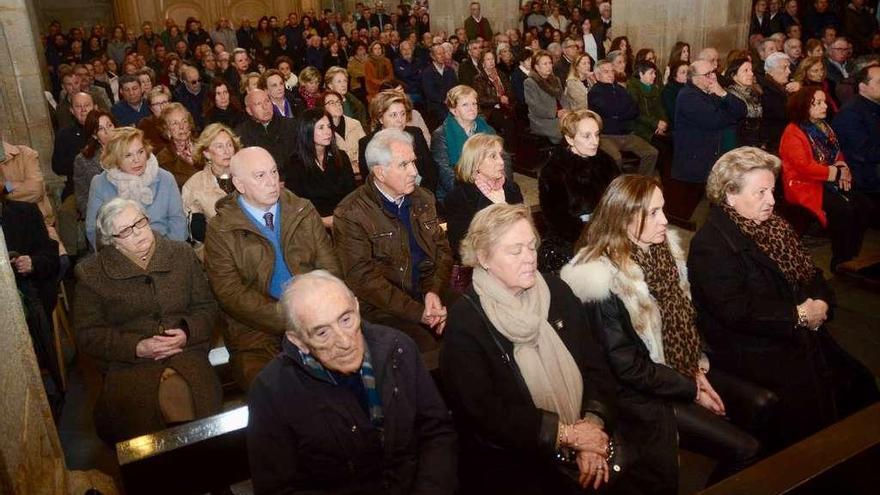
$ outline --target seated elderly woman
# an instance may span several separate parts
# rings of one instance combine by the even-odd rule
[[[832,242],[831,272],[834,272],[839,264],[857,257],[860,251],[872,208],[870,200],[858,191],[852,189],[853,176],[845,161],[835,133],[827,121],[830,100],[827,93],[818,86],[812,85],[803,87],[788,100],[788,112],[791,122],[785,129],[781,138],[780,156],[782,160],[783,190],[786,200],[809,210],[829,232]]]
[[[477,133],[496,134],[495,130],[479,114],[479,108],[477,100],[477,93],[473,88],[463,85],[459,85],[450,89],[446,98],[446,104],[449,109],[449,113],[442,124],[432,132],[431,147],[431,152],[437,165],[439,177],[439,186],[435,194],[438,201],[443,201],[445,197],[452,189],[454,184],[455,170],[461,155],[463,145],[467,139]]]
[[[518,185],[512,180],[507,180],[505,170],[503,140],[500,136],[478,133],[467,139],[463,147],[456,171],[457,180],[453,189],[446,197],[445,202],[447,225],[447,237],[454,254],[457,258],[460,241],[464,237],[475,214],[489,205],[498,203],[515,204],[523,203],[523,196]]]
[[[494,128],[499,129],[504,136],[509,136],[512,131],[514,123],[512,118],[515,114],[515,101],[511,92],[513,92],[508,74],[500,69],[496,64],[497,58],[493,50],[486,50],[480,56],[480,68],[473,80],[473,89],[477,92],[480,112],[485,116],[488,123]]]
[[[622,415],[652,419],[642,424],[648,430],[630,432],[642,455],[656,467],[657,486],[669,487],[661,493],[677,493],[677,445],[715,458],[719,461],[709,479],[709,484],[719,481],[756,461],[760,447],[759,441],[724,418],[729,404],[731,415],[745,411],[740,420],[759,430],[756,418],[764,418],[775,400],[771,393],[710,367],[709,359],[703,353],[686,275],[684,252],[677,236],[667,235],[667,222],[662,210],[664,202],[659,178],[625,174],[615,179],[602,197],[584,235],[584,246],[560,274],[589,311],[598,308],[601,315],[600,338],[611,369],[621,387],[620,406]]]
[[[450,415],[412,340],[398,330],[361,320],[358,300],[342,281],[322,269],[296,275],[282,295],[283,312],[288,325],[281,342],[282,352],[260,372],[249,391],[248,449],[254,493],[429,493],[444,495],[456,492],[456,435]]]
[[[74,190],[77,210],[82,216],[86,212],[91,182],[94,176],[99,175],[104,170],[100,162],[101,151],[111,135],[111,130],[117,127],[115,119],[111,114],[100,109],[95,109],[87,115],[84,128],[85,133],[88,138],[86,145],[74,160]]]
[[[803,244],[786,221],[774,213],[774,186],[780,166],[780,159],[756,148],[744,147],[728,152],[717,161],[708,178],[707,195],[712,205],[707,221],[692,239],[687,265],[693,299],[701,332],[712,351],[713,365],[769,389],[778,396],[777,414],[770,431],[769,448],[781,448],[801,439],[880,398],[874,379],[870,372],[837,344],[824,324],[833,313],[835,295]]]
[[[352,167],[347,154],[337,148],[329,116],[321,106],[306,110],[297,120],[296,135],[296,146],[297,152],[292,155],[286,174],[288,188],[300,197],[311,201],[321,217],[324,227],[331,228],[333,224],[333,211],[342,199],[354,190],[356,185]]]
[[[142,130],[127,127],[113,129],[109,139],[101,152],[101,164],[104,169],[102,173],[93,177],[89,190],[89,196],[85,215],[86,237],[93,248],[97,248],[95,231],[98,211],[104,204],[117,197],[134,200],[146,209],[152,230],[170,239],[183,241],[187,239],[187,227],[179,189],[171,173],[159,167],[156,157],[152,154],[149,144],[145,143]]]
[[[562,118],[560,127],[566,141],[554,147],[547,162],[540,170],[538,180],[539,201],[547,223],[548,231],[541,249],[542,270],[556,271],[574,255],[574,244],[580,236],[585,224],[590,218],[608,184],[621,173],[613,158],[600,148],[601,116],[591,111],[583,109],[571,112]]]
[[[298,94],[302,101],[303,109],[313,108],[321,104],[320,97],[321,74],[319,70],[313,67],[306,67],[299,73],[299,85],[297,89]]]
[[[234,191],[229,167],[232,156],[241,148],[240,140],[234,132],[223,124],[216,123],[209,125],[203,130],[195,144],[193,159],[201,169],[188,179],[181,191],[183,210],[189,223],[191,238],[197,242],[203,242],[206,230],[206,222],[216,215],[216,202]]]
[[[562,107],[571,110],[587,109],[587,100],[589,89],[594,82],[592,69],[593,63],[591,57],[587,54],[579,54],[571,63],[565,82],[565,90],[561,100]]]
[[[568,494],[582,492],[582,486],[597,488],[607,482],[610,470],[618,471],[609,443],[609,432],[615,421],[615,392],[613,380],[581,310],[570,288],[555,275],[543,275],[537,271],[537,249],[539,240],[527,205],[494,204],[476,213],[461,247],[463,263],[474,268],[472,284],[451,308],[440,357],[440,367],[445,389],[461,436],[460,471],[464,493]],[[570,464],[559,463],[560,458],[572,460]]]
[[[416,157],[416,165],[420,179],[418,185],[429,190],[433,193],[438,189],[438,173],[437,166],[421,130],[417,127],[407,125],[412,108],[412,104],[406,94],[400,91],[392,90],[384,90],[377,94],[370,103],[370,113],[373,130],[359,141],[359,152],[361,177],[366,180],[370,173],[365,158],[365,151],[367,146],[377,132],[383,129],[396,129],[408,133],[413,139],[413,146]]]
[[[166,106],[161,113],[166,137],[169,144],[156,155],[160,167],[172,174],[180,189],[186,182],[198,169],[193,157],[194,146],[197,136],[194,136],[195,123],[191,114],[182,104],[174,102]]]
[[[359,120],[344,114],[343,106],[345,98],[339,93],[333,90],[327,90],[322,97],[322,107],[329,117],[331,128],[334,132],[336,145],[338,149],[346,154],[355,176],[359,175],[359,142],[366,134]],[[344,77],[343,73],[338,73],[336,79]]]
[[[297,92],[288,90],[285,85],[285,80],[283,75],[278,69],[269,69],[262,74],[260,79],[259,88],[266,91],[272,105],[274,114],[284,118],[294,118],[300,115],[305,108],[303,100]]]
[[[140,120],[137,124],[137,128],[143,130],[146,141],[150,143],[153,149],[156,154],[160,153],[169,143],[165,131],[165,126],[162,117],[162,112],[172,101],[172,97],[171,92],[168,87],[161,84],[153,87],[146,95],[145,99],[149,106],[152,115]]]
[[[74,311],[79,349],[94,359],[103,375],[103,386],[94,411],[95,424],[102,439],[111,443],[161,429],[173,424],[218,413],[223,395],[220,384],[208,360],[210,342],[217,314],[217,306],[201,266],[189,245],[167,239],[151,229],[148,214],[140,203],[128,199],[116,198],[102,206],[98,214],[97,229],[102,248],[97,255],[77,265],[77,286]]]
[[[553,72],[553,58],[548,52],[540,50],[533,54],[531,61],[531,70],[523,85],[525,102],[527,106],[531,133],[536,135],[545,137],[555,144],[560,142],[562,138],[559,128],[559,120],[569,111],[562,107],[561,100],[563,96],[563,90],[562,83]]]
[[[327,91],[335,91],[343,100],[342,111],[345,116],[356,120],[360,123],[362,127],[368,126],[369,120],[366,109],[361,101],[349,91],[349,76],[348,72],[344,67],[334,66],[328,69],[324,76],[324,83]],[[356,158],[351,161],[357,163]]]

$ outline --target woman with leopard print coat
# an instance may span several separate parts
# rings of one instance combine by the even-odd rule
[[[659,179],[652,177],[624,175],[611,182],[599,203],[584,237],[586,245],[560,273],[589,311],[598,307],[603,321],[597,338],[603,345],[610,366],[620,385],[620,414],[638,419],[627,423],[646,425],[646,431],[629,432],[640,444],[647,469],[661,488],[660,493],[676,493],[678,476],[677,451],[679,437],[683,447],[716,458],[719,462],[708,482],[714,483],[746,467],[758,459],[762,445],[755,437],[724,418],[731,417],[738,424],[758,429],[761,417],[775,402],[773,394],[709,366],[696,325],[684,260],[678,238],[666,230],[667,223],[662,211],[663,199]]]

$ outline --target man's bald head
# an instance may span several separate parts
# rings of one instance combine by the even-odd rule
[[[94,109],[94,102],[92,97],[90,94],[83,92],[77,92],[71,98],[71,112],[78,122],[84,126],[87,115]]]
[[[700,51],[698,59],[709,62],[712,66],[712,70],[716,70],[718,68],[719,58],[719,54],[716,49],[711,47],[707,47]]]
[[[232,176],[233,184],[247,203],[254,207],[267,210],[277,203],[280,195],[280,182],[276,162],[268,151],[260,147],[248,147],[240,150],[233,156],[230,162],[230,172]]]
[[[688,80],[692,82],[695,86],[704,91],[709,87],[714,79],[713,71],[714,71],[712,64],[710,62],[703,60],[697,60],[689,66],[688,75]]]
[[[267,92],[261,89],[250,89],[245,96],[245,104],[247,113],[255,120],[263,124],[267,124],[272,118],[273,112],[273,108]]]

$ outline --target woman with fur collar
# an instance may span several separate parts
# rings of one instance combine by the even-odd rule
[[[658,178],[625,174],[612,181],[599,203],[585,235],[586,245],[562,271],[561,276],[572,288],[576,296],[592,311],[598,306],[603,319],[597,339],[603,344],[609,364],[621,387],[620,404],[621,414],[641,421],[624,421],[624,424],[640,424],[645,430],[629,432],[641,447],[642,470],[654,476],[661,493],[677,493],[677,446],[679,437],[683,446],[717,459],[719,463],[709,480],[710,485],[757,461],[761,443],[756,438],[725,419],[728,414],[736,419],[757,418],[760,412],[775,400],[773,394],[710,367],[697,331],[683,253],[675,236],[667,236],[667,222],[663,212],[663,196]]]

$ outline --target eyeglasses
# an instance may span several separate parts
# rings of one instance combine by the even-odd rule
[[[122,229],[116,234],[113,235],[114,238],[124,239],[130,237],[134,232],[135,227],[139,230],[144,228],[149,225],[149,220],[145,215],[131,225]]]
[[[154,107],[158,107],[166,105],[170,103],[170,100],[163,100],[161,101],[155,101],[151,103],[151,106]]]
[[[708,77],[717,76],[717,71],[713,71],[715,70],[702,74],[695,74],[695,77]]]
[[[337,105],[341,105],[341,101],[340,101],[336,99],[332,99],[332,100],[325,101],[325,106],[327,105],[331,105],[335,106]]]

